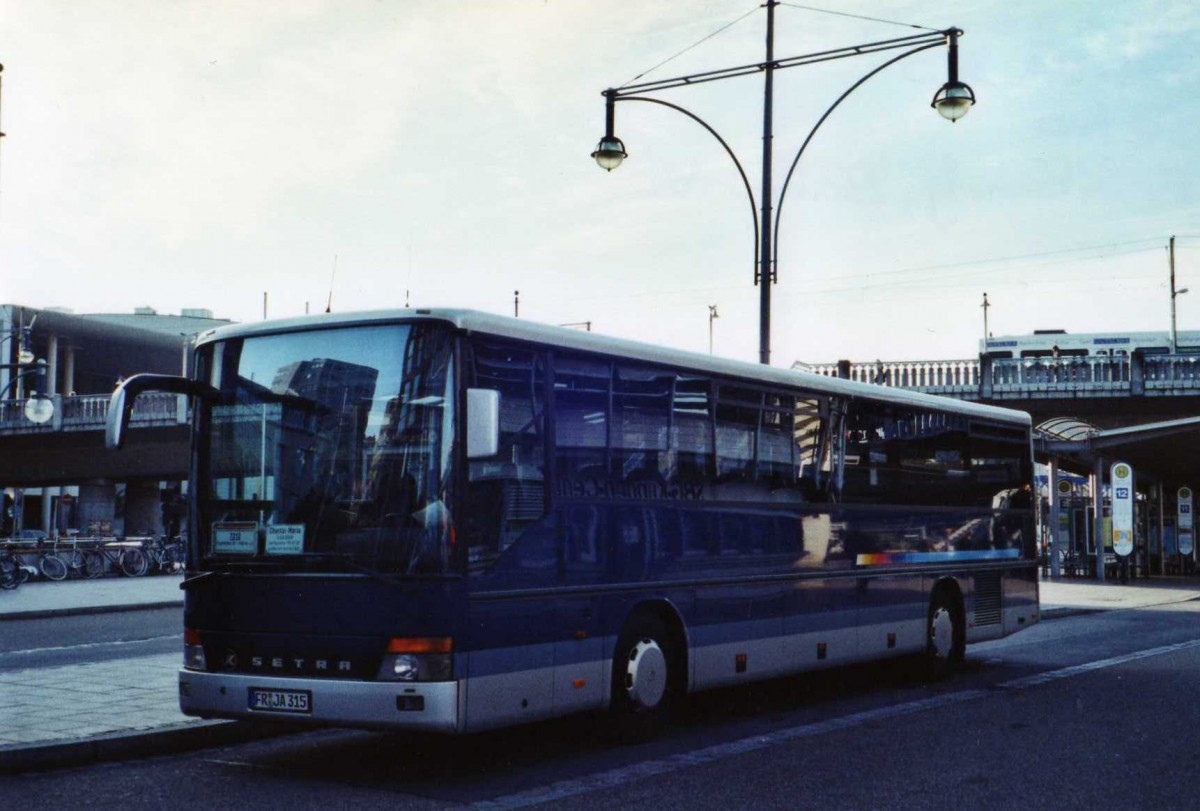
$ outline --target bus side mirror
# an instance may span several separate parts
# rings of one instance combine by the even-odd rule
[[[469,388],[467,392],[467,459],[476,459],[494,456],[499,452],[500,416],[500,393],[496,390]]]
[[[111,398],[106,420],[105,444],[108,450],[116,450],[122,447],[129,425],[134,404],[138,396],[145,392],[154,391],[214,398],[218,396],[216,389],[204,383],[177,376],[150,374],[139,374],[131,377],[120,384],[114,392]]]

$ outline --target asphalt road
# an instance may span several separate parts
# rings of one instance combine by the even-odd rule
[[[21,620],[6,620],[3,624],[3,641],[0,645],[0,670],[47,667],[105,661],[121,658],[182,650],[182,609],[172,608]]]
[[[0,780],[0,800],[24,797],[57,808],[193,806],[197,807],[516,808],[770,808],[1174,808],[1194,806],[1200,751],[1195,697],[1200,690],[1200,603],[1054,619],[1009,639],[973,647],[962,673],[929,685],[910,662],[849,668],[742,689],[710,692],[693,698],[667,733],[652,743],[621,747],[607,738],[591,715],[457,739],[321,730],[230,747]]]

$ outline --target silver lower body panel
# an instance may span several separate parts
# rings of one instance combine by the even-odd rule
[[[282,678],[263,675],[229,674],[179,670],[180,709],[186,715],[199,717],[307,723],[378,729],[407,729],[437,732],[456,732],[460,730],[459,682],[402,683],[398,682],[369,682],[329,679]],[[308,712],[282,712],[251,709],[249,699],[251,688],[281,691],[305,691],[311,695]]]

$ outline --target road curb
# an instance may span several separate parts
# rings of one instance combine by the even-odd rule
[[[93,737],[25,746],[20,744],[0,748],[0,775],[78,767],[105,761],[160,755],[169,755],[194,750],[242,743],[297,732],[298,728],[259,722],[237,721],[195,721],[141,731],[114,733]]]
[[[1040,611],[1040,618],[1045,621],[1092,614],[1099,613],[1114,609],[1082,607],[1063,606],[1049,609],[1043,608]]]
[[[0,613],[0,621],[37,619],[98,614],[115,613],[168,608],[183,607],[183,599],[166,601],[129,604],[120,604],[80,607],[33,610],[18,612]]]

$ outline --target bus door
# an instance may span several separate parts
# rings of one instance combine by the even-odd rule
[[[485,338],[470,346],[465,358],[467,385],[500,393],[500,433],[498,451],[493,457],[468,460],[463,514],[458,520],[459,542],[466,547],[468,578],[471,584],[468,617],[469,680],[467,686],[467,728],[474,729],[529,720],[553,713],[556,619],[548,607],[554,604],[551,592],[558,584],[558,532],[546,512],[545,451],[546,447],[545,358],[540,352]]]
[[[850,574],[853,562],[847,551],[847,522],[845,513],[837,507],[844,487],[846,455],[846,403],[842,400],[814,397],[797,400],[794,431],[804,504],[799,510],[798,547],[793,568],[811,576],[795,582],[787,597],[785,609],[785,656],[793,666],[806,667],[847,663],[858,657],[858,583]]]

